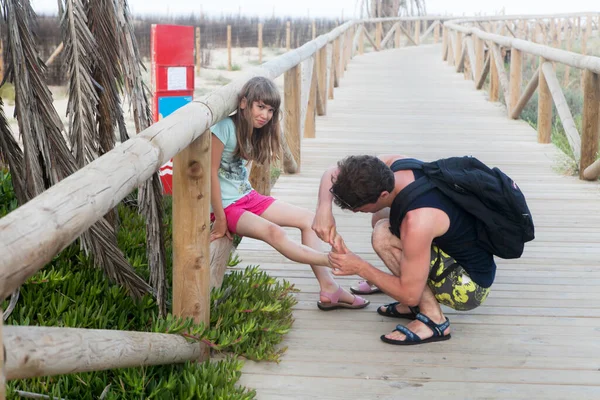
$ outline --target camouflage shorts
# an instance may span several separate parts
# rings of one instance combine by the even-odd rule
[[[428,286],[432,291],[438,302],[458,311],[466,311],[471,310],[481,305],[485,300],[490,292],[490,288],[484,288],[480,286],[471,279],[466,271],[450,256],[438,248],[434,244],[431,249],[431,253],[430,272],[428,282]]]

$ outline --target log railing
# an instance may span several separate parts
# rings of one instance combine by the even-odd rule
[[[333,89],[338,86],[350,59],[358,52],[364,52],[364,38],[367,37],[377,51],[388,47],[393,33],[395,48],[401,46],[400,33],[404,33],[411,44],[423,43],[432,32],[437,42],[442,19],[436,17],[349,21],[325,34],[254,69],[243,77],[192,102],[125,142],[4,217],[0,222],[0,300],[4,299],[128,195],[156,172],[160,166],[173,158],[174,187],[173,200],[173,314],[193,318],[197,322],[209,322],[209,296],[211,287],[220,285],[223,271],[211,272],[215,250],[209,246],[210,127],[236,108],[237,95],[246,81],[255,75],[273,79],[284,73],[284,140],[287,144],[283,170],[291,174],[302,169],[301,139],[315,137],[315,117],[326,114],[328,99],[333,99]],[[207,357],[205,350],[199,343],[190,344],[179,335],[66,328],[2,326],[0,319],[0,340],[6,352],[0,351],[0,400],[4,398],[4,380],[136,366],[182,362]],[[254,186],[261,192],[270,191],[270,165],[254,165],[251,174]],[[373,40],[367,30],[374,24],[379,32]],[[383,25],[392,26],[381,41]]]
[[[503,93],[509,119],[517,119],[536,90],[538,90],[538,142],[550,144],[552,125],[552,105],[554,104],[565,131],[567,139],[579,169],[580,179],[596,180],[600,175],[600,161],[596,161],[600,128],[600,57],[586,55],[586,44],[598,19],[599,13],[582,14],[503,16],[470,18],[444,22],[443,59],[455,66],[457,72],[464,72],[467,59],[471,70],[467,76],[472,77],[478,90],[482,88],[490,73],[489,101],[498,101],[500,89]],[[555,63],[564,64],[565,70],[564,87],[568,82],[571,67],[582,70],[582,81],[584,105],[582,131],[580,136],[555,71]],[[539,57],[539,68],[521,94],[523,61],[525,55]],[[575,35],[581,36],[582,54],[570,51]],[[504,53],[510,51],[510,74],[504,68]],[[567,51],[556,48],[563,40],[567,40]]]

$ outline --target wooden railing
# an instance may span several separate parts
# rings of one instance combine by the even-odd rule
[[[289,152],[284,162],[285,172],[296,172],[302,168],[301,139],[315,137],[315,117],[326,114],[328,99],[333,99],[334,88],[338,86],[349,61],[357,51],[363,53],[365,37],[378,52],[388,46],[394,33],[396,47],[401,45],[401,32],[412,45],[422,43],[433,32],[435,42],[439,37],[440,17],[397,18],[348,22],[293,51],[288,52],[256,68],[241,78],[192,102],[96,160],[1,219],[0,226],[0,300],[4,299],[136,188],[152,176],[159,167],[174,157],[173,228],[173,314],[193,318],[197,322],[209,323],[210,268],[209,231],[210,135],[208,129],[236,108],[237,94],[249,78],[260,75],[272,79],[284,73],[284,133]],[[4,398],[4,372],[7,379],[15,379],[107,369],[181,362],[206,357],[206,350],[199,344],[190,344],[180,335],[66,328],[5,326],[3,331],[0,319],[0,343],[4,343],[7,359],[3,360],[4,352],[0,351],[0,399]],[[270,165],[253,166],[252,177],[256,189],[264,193],[270,190]],[[375,39],[370,36],[367,27],[375,26]],[[382,39],[384,24],[393,25]]]
[[[600,124],[600,57],[585,56],[588,38],[599,25],[593,22],[600,14],[576,14],[470,18],[445,22],[443,34],[443,58],[456,67],[456,72],[464,72],[466,59],[470,65],[468,77],[474,80],[477,90],[482,89],[488,74],[490,74],[489,101],[498,101],[500,88],[503,93],[509,119],[517,119],[537,88],[538,91],[538,143],[550,143],[552,128],[552,107],[553,101],[564,128],[569,144],[579,168],[579,178],[594,180],[600,176],[600,160],[596,162]],[[571,67],[583,70],[582,84],[584,104],[582,130],[580,136],[555,71],[553,63],[560,63],[566,66],[565,75],[568,79]],[[539,67],[521,94],[523,61],[523,54],[539,57]],[[564,37],[567,41],[567,48],[570,49],[575,30],[580,34],[582,42],[582,54],[556,48]],[[510,51],[510,72],[505,71],[503,51]]]

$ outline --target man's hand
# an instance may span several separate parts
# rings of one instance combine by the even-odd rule
[[[211,230],[210,239],[211,242],[224,236],[225,236],[231,240],[232,236],[227,227],[227,224],[226,219],[217,219],[215,220]]]
[[[365,261],[363,259],[352,252],[347,248],[341,236],[336,235],[333,241],[332,250],[328,256],[330,265],[333,269],[332,273],[337,276],[359,275],[365,265]]]
[[[313,223],[311,227],[313,230],[321,240],[332,245],[337,234],[336,231],[336,223],[331,210],[325,209],[317,209]]]

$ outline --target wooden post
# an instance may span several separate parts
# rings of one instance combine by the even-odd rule
[[[55,49],[46,61],[45,60],[46,67],[50,66],[55,60],[62,51],[64,49],[64,45],[62,41]],[[3,53],[4,52],[0,52],[0,57],[2,57]]]
[[[262,64],[263,50],[263,24],[259,22],[258,27],[258,50],[259,64]]]
[[[341,38],[339,37],[334,40],[333,55],[333,61],[331,67],[333,71],[333,87],[339,87],[339,81],[341,76],[340,69],[340,46],[341,48],[340,42]]]
[[[476,57],[474,69],[475,75],[474,81],[477,82],[481,76],[483,70],[485,54],[484,53],[484,41],[478,37],[474,35],[475,45],[475,59]]]
[[[327,80],[327,44],[318,51],[316,60],[317,70],[317,114],[320,116],[326,115],[328,93]]]
[[[301,68],[299,64],[284,73],[284,98],[285,116],[284,120],[285,126],[284,131],[286,140],[292,154],[298,166],[298,173],[301,169],[301,106]]]
[[[313,19],[312,26],[312,39],[313,41],[316,37],[316,23]]]
[[[566,24],[565,25],[565,33],[567,41],[566,44],[566,50],[570,52],[572,49],[572,45],[574,30],[575,32],[574,26],[569,26],[568,28]],[[569,65],[565,65],[565,66],[562,85],[565,86],[569,85],[570,81],[570,67]]]
[[[201,65],[201,34],[200,27],[196,27],[196,75],[200,75]]]
[[[434,29],[434,44],[436,44],[439,42],[440,32],[440,24],[441,24],[438,20],[438,23]]]
[[[271,177],[271,163],[272,162],[268,161],[263,164],[253,162],[251,170],[249,179],[252,186],[257,192],[263,195],[268,196],[270,195],[271,185],[270,179]]]
[[[448,32],[446,28],[442,26],[442,57],[443,61],[447,61],[448,57]]]
[[[510,71],[510,79],[509,81],[510,87],[509,91],[510,95],[510,102],[506,102],[510,105],[511,109],[515,107],[519,100],[521,92],[522,80],[522,51],[512,48],[511,52]],[[508,115],[511,115],[511,110],[508,110]]]
[[[336,74],[335,69],[335,58],[336,60],[335,51],[335,40],[329,44],[330,50],[331,55],[328,60],[328,75],[329,73],[328,82],[328,99],[333,101],[334,97],[335,77]]]
[[[583,180],[583,173],[585,169],[595,161],[598,150],[598,141],[600,130],[600,75],[588,70],[583,70],[583,80],[584,84],[583,89],[584,104],[583,115],[581,139],[581,154],[579,175]]]
[[[286,51],[289,51],[291,47],[291,25],[290,21],[287,21],[286,26]]]
[[[230,72],[232,69],[232,65],[231,46],[231,25],[228,25],[227,28],[227,41],[228,59],[228,63],[227,68]]]
[[[489,100],[496,103],[499,99],[499,80],[498,71],[496,65],[494,61],[494,55],[490,48],[488,52],[490,59],[490,75],[489,96]]]
[[[462,45],[462,32],[457,31],[456,34],[456,39],[454,43],[455,48],[454,59],[456,63],[456,65],[458,65],[461,59],[463,50]]]
[[[359,25],[360,35],[359,33],[358,48],[359,54],[362,55],[364,54],[364,48],[365,30],[364,25]]]
[[[382,22],[377,22],[376,24],[375,43],[377,47],[377,48],[381,48],[382,32]]]
[[[420,19],[415,21],[414,40],[417,46],[418,45],[420,44],[420,21],[421,23]]]
[[[586,15],[586,24],[585,31],[583,34],[581,44],[581,54],[586,55],[587,53],[587,42],[592,30],[592,19],[590,15]]]
[[[318,56],[315,54],[314,60],[310,87],[307,106],[304,127],[304,138],[316,138],[316,126],[317,86],[318,76],[317,60]]]
[[[397,24],[395,32],[394,44],[395,48],[400,48],[401,46],[401,30],[400,26],[401,24],[400,20]]]
[[[551,143],[552,116],[552,99],[549,87],[546,80],[545,76],[541,67],[546,60],[540,57],[539,81],[538,86],[538,143]]]
[[[180,317],[192,317],[196,323],[204,323],[208,326],[210,322],[210,179],[211,132],[207,130],[184,150],[174,157],[173,166],[173,314]],[[203,359],[208,358],[208,347],[204,346]]]

